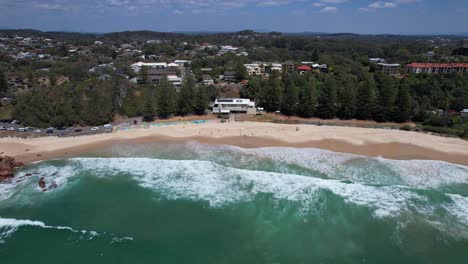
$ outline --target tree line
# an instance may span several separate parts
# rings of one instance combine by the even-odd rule
[[[241,91],[241,96],[255,100],[258,106],[263,107],[269,112],[279,111],[283,114],[289,116],[298,116],[306,118],[315,117],[326,119],[336,118],[345,119],[374,120],[380,122],[404,122],[412,120],[422,122],[432,117],[429,113],[438,109],[446,111],[450,110],[459,111],[468,106],[468,81],[466,76],[462,75],[437,76],[421,75],[412,75],[402,78],[397,78],[378,72],[364,74],[361,79],[354,75],[341,73],[336,74],[320,75],[308,74],[304,75],[292,74],[283,74],[282,79],[277,75],[267,79],[254,77],[250,79],[248,84]]]
[[[178,93],[173,85],[164,77],[159,85],[134,86],[125,79],[115,79],[111,81],[98,81],[94,79],[80,82],[70,82],[48,87],[44,86],[36,87],[20,95],[14,104],[14,117],[19,120],[25,125],[36,127],[67,127],[77,125],[100,125],[111,122],[117,114],[130,117],[141,116],[147,121],[151,121],[155,118],[167,118],[173,115],[177,115],[204,114],[208,106],[210,99],[216,91],[213,87],[208,87],[196,85],[192,77],[187,77]]]

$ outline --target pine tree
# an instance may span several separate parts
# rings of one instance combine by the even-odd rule
[[[184,81],[178,94],[177,110],[177,114],[183,116],[184,116],[188,115],[192,113],[194,107],[193,103],[194,91],[195,82],[191,74],[187,74],[187,75]]]
[[[148,88],[145,94],[145,100],[142,112],[143,120],[147,122],[150,122],[154,120],[155,112],[156,112],[154,106],[152,91]]]
[[[298,89],[294,83],[293,80],[289,80],[286,84],[282,99],[281,109],[281,113],[288,116],[292,116],[296,114],[297,107],[298,101]]]
[[[205,114],[206,110],[208,107],[209,101],[207,97],[208,97],[206,91],[206,87],[202,86],[200,86],[195,90],[194,103],[194,110],[195,114],[200,115],[201,115]]]
[[[298,116],[306,118],[309,118],[313,116],[316,110],[317,100],[315,89],[312,82],[310,81],[300,87],[299,90],[297,113]]]
[[[164,77],[161,81],[159,87],[158,107],[157,111],[160,118],[167,118],[174,114],[176,109],[175,96],[175,90],[172,84],[168,81],[166,77]]]
[[[400,88],[399,89],[398,94],[395,103],[395,108],[394,121],[399,122],[406,122],[410,120],[411,104],[411,98],[408,85],[403,84],[398,87]]]
[[[319,60],[319,54],[317,49],[314,49],[313,53],[312,54],[312,58],[311,58],[313,62],[318,62]]]
[[[375,117],[377,121],[389,121],[392,119],[394,111],[394,106],[395,100],[397,93],[392,77],[382,73],[380,73],[376,76],[377,86],[379,91],[378,102],[378,110]]]
[[[319,99],[318,101],[317,116],[324,119],[329,119],[334,118],[336,113],[336,109],[337,95],[336,96],[337,85],[336,81],[329,76],[321,86]]]
[[[337,116],[341,119],[351,119],[355,117],[356,111],[356,93],[354,87],[351,85],[347,85],[341,88],[338,98],[339,106],[339,107]]]
[[[259,94],[261,86],[261,80],[258,78],[254,77],[250,79],[247,85],[243,86],[240,91],[240,96],[243,98],[248,98],[254,100],[258,99]]]
[[[281,82],[277,79],[279,78],[271,77],[267,82],[263,82],[260,90],[260,94],[259,101],[261,106],[264,107],[267,112],[274,112],[280,109],[281,99]]]
[[[0,96],[4,97],[3,96],[7,93],[8,88],[8,84],[5,77],[4,73],[0,71]]]
[[[357,101],[356,118],[362,120],[366,120],[373,119],[375,115],[377,110],[376,99],[376,87],[375,83],[373,79],[369,79],[360,83],[358,90],[357,97]]]

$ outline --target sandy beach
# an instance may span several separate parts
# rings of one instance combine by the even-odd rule
[[[181,141],[194,140],[205,143],[214,144],[226,144],[249,148],[274,146],[303,148],[307,147],[324,149],[339,152],[350,153],[374,157],[381,156],[385,158],[396,159],[439,160],[460,164],[468,165],[468,142],[461,139],[442,137],[420,133],[396,130],[349,127],[298,125],[293,125],[253,122],[239,122],[227,123],[210,122],[202,124],[180,124],[131,129],[126,131],[120,130],[112,133],[88,136],[61,138],[49,137],[25,139],[13,138],[0,138],[0,155],[9,155],[23,162],[30,162],[49,159],[75,156],[119,141],[134,142]]]

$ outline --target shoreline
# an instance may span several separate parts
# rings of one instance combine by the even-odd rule
[[[468,166],[468,142],[460,139],[442,137],[406,131],[349,127],[337,127],[246,122],[221,123],[215,122],[210,122],[203,124],[179,124],[161,127],[141,128],[104,134],[71,138],[53,138],[49,137],[25,139],[13,138],[6,138],[0,139],[0,153],[13,157],[22,162],[27,163],[51,159],[75,157],[112,144],[121,142],[130,143],[165,142],[197,141],[201,143],[231,145],[246,148],[277,147],[314,148],[373,157],[380,157],[399,160],[439,160]]]

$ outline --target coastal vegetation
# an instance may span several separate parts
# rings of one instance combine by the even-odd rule
[[[213,79],[227,71],[235,72],[239,81],[246,80],[235,95],[251,99],[268,112],[280,112],[286,116],[368,120],[403,123],[409,121],[417,123],[418,129],[466,137],[468,130],[467,121],[454,114],[468,107],[468,76],[464,74],[445,74],[435,75],[402,73],[394,76],[383,73],[376,64],[369,61],[369,57],[380,57],[392,62],[407,63],[414,61],[427,62],[466,62],[466,57],[451,54],[458,46],[458,41],[452,36],[434,40],[427,37],[394,36],[326,35],[321,36],[312,34],[294,35],[282,34],[277,32],[259,33],[251,31],[217,34],[181,34],[146,32],[125,32],[100,35],[65,33],[48,33],[22,31],[20,33],[63,40],[63,44],[48,48],[46,52],[62,59],[44,60],[13,59],[0,51],[0,97],[6,96],[13,99],[8,105],[8,114],[29,126],[46,127],[50,126],[59,127],[78,125],[99,125],[112,121],[116,115],[131,117],[141,116],[146,120],[173,116],[200,115],[206,112],[209,102],[220,96],[225,96],[222,86],[203,85],[202,76],[207,74],[203,69],[209,69],[209,74]],[[187,74],[178,92],[165,78],[157,85],[131,83],[129,79],[138,75],[128,67],[142,55],[137,54],[125,56],[116,52],[116,47],[123,43],[131,43],[140,47],[142,54],[147,56],[155,54],[164,59],[189,59],[191,74]],[[252,61],[270,61],[287,62],[315,61],[329,65],[328,72],[309,72],[302,74],[285,70],[281,73],[275,73],[266,78],[249,76],[242,65]],[[214,46],[233,45],[246,51],[246,56],[230,53],[219,55],[216,49],[209,48],[199,49],[199,43],[209,43]],[[7,76],[15,76],[25,81],[27,89],[14,89],[8,86]],[[84,54],[69,51],[69,46],[87,46],[92,47]],[[89,71],[93,66],[112,63],[113,70],[105,68]],[[15,36],[16,31],[1,31],[0,36]],[[422,55],[433,50],[436,45],[437,53],[430,58]],[[113,78],[100,81],[99,77],[106,74]],[[94,45],[95,40],[102,41],[108,45]],[[39,83],[40,78],[47,80]]]

